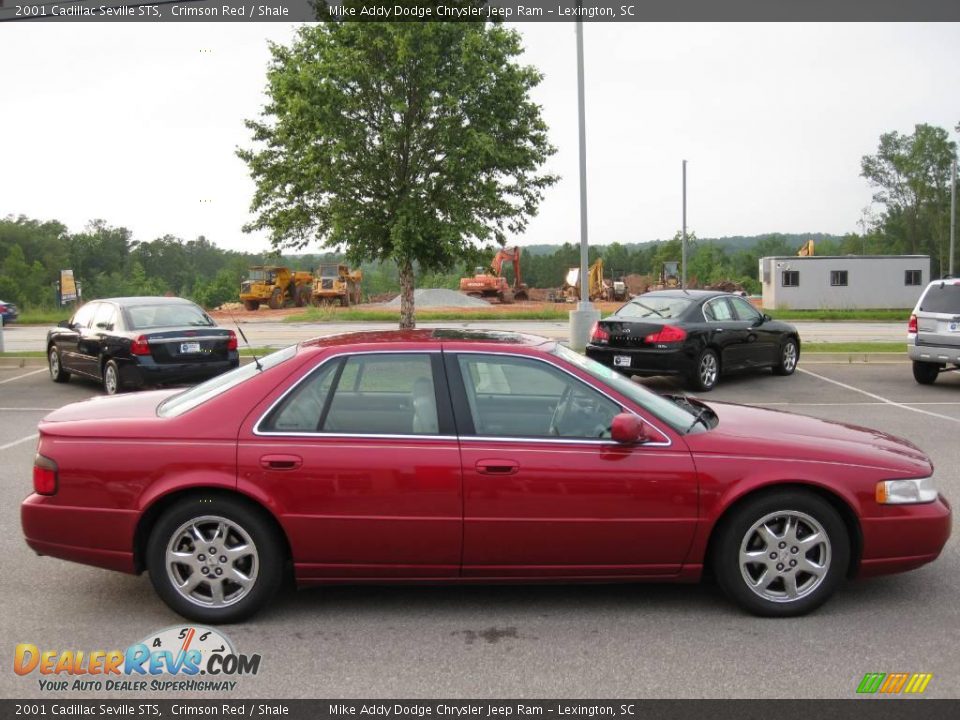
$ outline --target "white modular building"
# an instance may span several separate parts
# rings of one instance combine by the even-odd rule
[[[759,279],[762,285],[762,305],[764,309],[776,310],[825,309],[898,309],[913,308],[923,289],[930,280],[930,257],[926,255],[847,255],[843,256],[786,256],[764,257],[759,260]]]

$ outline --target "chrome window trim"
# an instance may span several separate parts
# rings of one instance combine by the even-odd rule
[[[716,296],[705,301],[701,306],[701,314],[705,322],[709,323],[738,322],[737,318],[733,316],[728,319],[709,319],[706,315],[706,307],[718,301],[722,301],[728,299],[724,296]],[[730,306],[730,311],[735,314],[735,310]]]
[[[567,374],[576,380],[602,395],[619,407],[642,420],[646,424],[654,429],[664,438],[665,442],[648,442],[634,447],[669,447],[673,444],[671,438],[655,424],[647,420],[607,393],[568,370],[545,359],[531,355],[489,351],[450,350],[451,355],[464,354],[504,356],[511,357],[520,357],[534,360],[545,364]],[[622,445],[611,439],[566,438],[544,438],[535,436],[525,437],[511,437],[468,435],[460,435],[461,440],[468,439],[487,441],[526,442],[540,442],[550,444],[596,444],[610,445],[622,447]]]

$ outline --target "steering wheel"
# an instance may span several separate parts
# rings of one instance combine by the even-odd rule
[[[567,415],[571,394],[571,386],[567,385],[560,397],[552,415],[548,431],[551,436],[560,436],[560,425]]]

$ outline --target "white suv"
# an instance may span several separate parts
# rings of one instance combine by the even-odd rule
[[[908,329],[908,354],[913,363],[913,373],[917,382],[923,384],[933,384],[940,373],[949,363],[960,368],[960,279],[945,279],[931,282],[921,296],[910,318]]]

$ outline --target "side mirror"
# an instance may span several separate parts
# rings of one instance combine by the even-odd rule
[[[58,327],[62,328],[66,328],[68,329],[72,327],[70,321],[68,320],[63,320],[58,323]]]
[[[770,315],[766,314],[763,314],[763,321],[765,322],[772,321],[773,319]]]
[[[645,424],[642,419],[631,413],[620,413],[613,418],[611,429],[611,436],[613,440],[619,443],[627,445],[642,444],[650,440]]]

